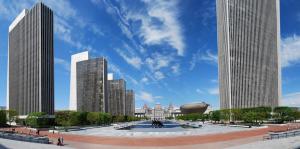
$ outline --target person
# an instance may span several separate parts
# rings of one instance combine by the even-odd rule
[[[61,140],[60,137],[58,139],[57,146],[62,146]]]
[[[62,136],[61,137],[61,144],[64,145],[64,140]]]
[[[39,131],[41,130],[37,130],[36,134],[39,135]]]

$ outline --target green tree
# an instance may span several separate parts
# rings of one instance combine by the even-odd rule
[[[70,111],[58,111],[60,112],[55,112],[55,123],[60,126],[65,126],[63,127],[69,126],[71,125],[69,121],[70,119]]]
[[[91,124],[97,124],[99,117],[97,112],[89,112],[87,115],[87,121]]]
[[[216,111],[211,111],[210,114],[210,120],[214,121],[216,124],[217,120],[219,122],[221,119],[221,114],[220,110],[214,110]]]
[[[11,126],[11,123],[17,120],[17,115],[18,115],[16,111],[14,110],[10,110],[12,109],[8,110],[7,109],[8,116],[8,120]]]
[[[252,126],[256,117],[256,113],[252,111],[247,111],[249,112],[243,113],[242,119],[243,117],[243,121],[246,123],[250,123]]]
[[[0,110],[0,126],[5,126],[7,121],[6,112],[5,110]]]
[[[230,114],[230,109],[223,109],[219,112],[221,112],[221,115],[220,116],[221,120],[225,121],[225,122],[230,120],[230,116],[231,112]]]
[[[34,128],[40,128],[49,127],[52,123],[52,119],[47,116],[46,113],[42,112],[36,112],[32,113],[28,114],[28,115],[26,119],[26,121],[25,119],[27,125]]]
[[[232,119],[234,122],[242,120],[242,110],[240,109],[232,109],[231,111]]]

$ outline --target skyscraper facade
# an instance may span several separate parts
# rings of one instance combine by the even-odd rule
[[[125,108],[126,88],[126,84],[125,80],[121,79],[117,80],[109,80],[108,83],[108,91],[109,93],[108,98],[109,106],[109,110],[108,112],[113,115],[125,115]]]
[[[216,0],[217,18],[218,45],[220,97],[220,105],[222,109],[227,108],[242,108],[264,106],[278,106],[281,94],[281,71],[279,54],[280,42],[280,25],[279,0]]]
[[[54,88],[53,41],[53,12],[48,7],[41,3],[39,3],[29,10],[25,9],[19,14],[9,27],[8,69],[7,73],[7,108],[12,109],[17,111],[19,115],[26,115],[32,112],[44,112],[48,114],[54,114]]]
[[[125,106],[125,115],[130,116],[134,116],[135,108],[135,98],[134,91],[132,90],[126,90]]]
[[[76,71],[77,66],[77,62],[78,62],[90,59],[89,58],[88,51],[84,51],[86,52],[80,52],[82,53],[75,54],[71,56],[71,66],[70,83],[70,93],[69,108],[70,110],[77,111],[77,69]]]
[[[77,62],[77,69],[76,67],[77,74],[76,79],[77,77],[77,111],[98,112],[107,112],[108,107],[107,98],[107,61],[103,58],[93,58],[95,59],[91,59],[83,61]]]

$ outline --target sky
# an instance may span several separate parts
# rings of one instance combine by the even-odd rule
[[[216,8],[215,0],[134,0],[79,0],[75,1],[67,0],[42,0],[45,4],[54,11],[54,45],[55,77],[55,110],[68,109],[69,105],[70,73],[70,65],[71,55],[88,50],[91,57],[105,57],[108,61],[109,72],[114,73],[114,79],[125,78],[128,89],[134,89],[136,96],[136,107],[140,107],[145,104],[152,106],[157,103],[167,106],[171,103],[178,107],[183,104],[193,102],[205,102],[211,105],[214,110],[219,108],[217,39]],[[300,0],[281,0],[280,5],[281,45],[282,89],[282,96],[281,105],[300,106],[300,4]],[[0,0],[0,105],[6,105],[7,58],[8,44],[8,27],[17,15],[25,8],[30,9],[38,0]]]

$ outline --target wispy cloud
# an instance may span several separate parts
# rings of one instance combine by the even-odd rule
[[[196,92],[199,94],[203,94],[204,92],[204,91],[198,88],[197,87]]]
[[[202,53],[201,50],[198,50],[197,52],[192,55],[192,60],[190,62],[190,68],[188,69],[193,70],[197,64],[198,63],[202,61],[214,64],[217,64],[218,62],[218,55],[216,54],[214,54],[210,51],[212,50],[206,50],[205,54]]]
[[[159,96],[155,96],[150,93],[149,93],[145,91],[141,91],[138,95],[137,93],[137,99],[140,100],[150,103],[156,102],[155,101],[156,99],[160,99],[163,97]]]
[[[153,45],[163,44],[165,43],[177,50],[177,54],[181,56],[184,55],[185,48],[184,37],[182,32],[182,28],[180,23],[178,20],[179,16],[178,1],[176,0],[171,1],[149,0],[144,1],[146,8],[146,13],[129,12],[126,18],[134,21],[141,22],[141,25],[139,29],[139,35],[143,40],[144,44]]]
[[[65,59],[55,57],[54,59],[54,63],[58,65],[59,65],[68,72],[70,72],[70,65],[69,61],[63,60]]]
[[[155,78],[158,80],[164,79],[165,77],[165,75],[160,71],[156,71],[154,74]]]
[[[294,92],[296,93],[291,93],[284,96],[283,95],[282,105],[286,106],[299,107],[300,107],[300,92]]]
[[[219,87],[218,86],[213,88],[208,89],[208,93],[212,95],[219,95]]]
[[[281,51],[281,65],[283,68],[292,66],[300,63],[300,36],[295,35],[282,39],[281,46],[282,46]]]
[[[135,68],[140,69],[142,64],[143,64],[143,63],[140,57],[136,56],[131,56],[127,55],[124,51],[118,48],[115,49],[120,56],[129,64]]]

